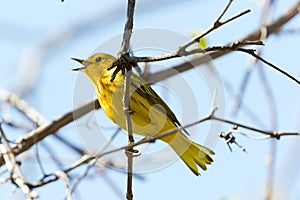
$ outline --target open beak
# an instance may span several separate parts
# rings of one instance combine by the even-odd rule
[[[71,69],[74,71],[79,71],[85,69],[90,63],[87,62],[81,59],[75,58],[71,58],[71,59],[76,61],[83,65],[83,67],[75,68]]]

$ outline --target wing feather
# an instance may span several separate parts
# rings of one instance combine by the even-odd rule
[[[132,74],[131,79],[131,87],[133,87],[136,93],[142,97],[143,98],[147,100],[150,105],[160,104],[163,107],[157,107],[159,108],[161,112],[165,112],[166,113],[168,118],[177,126],[180,127],[182,126],[178,120],[175,115],[169,107],[161,98],[151,87],[148,83],[136,75],[134,74]],[[189,134],[184,128],[183,130],[188,136]]]

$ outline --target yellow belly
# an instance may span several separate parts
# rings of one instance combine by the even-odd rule
[[[152,105],[146,99],[142,97],[135,91],[133,87],[130,87],[130,112],[132,127],[133,132],[145,136],[153,136],[159,134],[168,130],[176,127],[172,121],[168,119],[167,115],[162,106],[158,104]],[[98,95],[98,99],[103,110],[106,115],[115,123],[122,128],[126,130],[126,122],[123,107],[123,98],[124,82],[122,78],[112,83],[114,88],[113,92],[108,88],[112,88],[108,86],[109,83],[100,85]]]

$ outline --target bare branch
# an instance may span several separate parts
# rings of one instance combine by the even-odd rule
[[[192,68],[196,65],[196,66],[204,64],[212,60],[223,56],[233,51],[218,51],[216,52],[210,52],[201,56],[193,58],[188,62],[184,62],[175,66],[174,66],[170,69],[163,70],[149,75],[147,79],[148,82],[156,82],[170,77],[174,75],[174,71],[181,72],[188,70]],[[278,18],[270,23],[264,26],[264,29],[266,33],[266,38],[275,33],[279,32],[282,27],[299,13],[300,7],[300,1],[298,1],[292,6],[282,15]],[[263,30],[260,26],[258,29],[249,34],[243,38],[236,40],[239,41],[253,41],[260,40],[261,38],[262,30]],[[193,63],[193,65],[190,64]]]
[[[55,175],[65,183],[66,189],[66,194],[67,200],[72,200],[72,193],[70,188],[69,179],[67,173],[61,171],[57,171],[56,173],[55,171]]]
[[[128,53],[129,51],[130,43],[133,27],[134,12],[135,6],[135,0],[128,0],[127,7],[127,16],[126,20],[125,25],[123,36],[122,44],[121,47],[120,54]]]
[[[123,100],[124,108],[123,106],[124,113],[126,120],[126,126],[128,134],[128,144],[134,143],[134,139],[132,133],[132,127],[129,108],[130,97],[129,93],[130,89],[130,84],[132,69],[132,67],[138,67],[136,63],[130,61],[130,53],[129,55],[130,47],[130,42],[133,29],[134,12],[135,6],[135,0],[128,0],[127,5],[127,16],[124,30],[122,43],[121,48],[116,61],[110,66],[108,70],[112,69],[112,68],[116,67],[116,68],[111,78],[112,82],[115,78],[116,74],[121,70],[125,78]],[[133,148],[128,147],[125,151],[128,159],[127,183],[127,190],[126,197],[128,200],[132,200],[133,198],[132,185],[133,157],[132,155],[134,151]]]
[[[92,110],[101,108],[97,100],[90,102],[89,102],[67,113],[53,121],[39,127],[33,131],[24,136],[19,138],[15,143],[15,144],[11,146],[11,149],[15,156],[16,156],[22,153],[30,148],[35,144],[42,140],[46,137],[52,134],[57,132],[60,128],[73,121],[79,118]],[[0,154],[0,165],[1,167],[4,163],[3,156],[4,155]]]
[[[219,16],[215,21],[215,23],[218,23],[225,14],[229,8],[230,6],[233,2],[233,0],[229,0],[226,6],[222,12],[221,12]]]
[[[88,173],[93,166],[97,163],[98,159],[93,159],[95,160],[91,160],[85,170],[77,177],[72,186],[71,191],[72,192],[74,191],[82,179],[87,176]],[[110,138],[103,146],[100,151],[100,152],[104,152],[109,146],[113,141],[119,132],[120,132],[121,128],[117,128],[117,130],[115,132]]]
[[[28,104],[27,102],[17,95],[9,91],[2,88],[0,88],[0,100],[1,100],[7,103],[15,108],[23,115],[28,119],[33,122],[35,126],[39,127],[45,125],[49,123],[44,116],[40,114],[37,110]],[[62,137],[54,133],[54,137],[58,140],[78,153],[82,153],[84,151],[83,150],[70,143],[69,141]],[[15,126],[16,125],[11,123],[13,122],[7,122],[6,120],[6,124]],[[47,150],[47,146],[46,148],[44,143],[43,145]],[[23,128],[18,126],[17,128]],[[31,130],[26,130],[28,131],[32,130],[30,129]]]
[[[32,189],[27,182],[21,170],[19,165],[21,165],[17,161],[13,152],[12,151],[7,139],[2,129],[2,122],[0,119],[0,128],[1,140],[5,144],[0,143],[0,150],[4,160],[6,164],[6,166],[11,175],[12,180],[21,190],[27,197],[28,200],[30,200],[34,199],[38,197],[38,194],[34,191]]]
[[[226,24],[246,14],[250,12],[250,10],[246,10],[222,22],[223,21],[220,21],[222,16],[223,16],[229,7],[227,7],[231,4],[232,0],[230,0],[228,5],[227,6],[215,22],[214,22],[212,27],[211,27],[207,30],[202,33],[198,36],[194,37],[192,40],[181,47],[182,49],[186,49],[187,48],[193,44],[198,43],[200,39],[204,37],[213,31]]]
[[[30,106],[23,100],[17,95],[14,94],[4,89],[0,88],[0,99],[5,102],[13,106],[22,114],[31,121],[35,123],[38,126],[40,126],[46,123],[46,119],[41,115],[32,107]]]
[[[196,43],[202,38],[204,37],[213,31],[226,24],[250,12],[250,10],[247,10],[240,13],[224,21],[220,21],[222,16],[223,16],[228,9],[232,2],[232,0],[229,0],[229,1],[225,8],[220,15],[213,24],[213,26],[212,26],[205,31],[200,34],[201,35],[196,36],[193,38],[188,42],[179,47],[173,52],[165,54],[155,56],[143,57],[138,57],[132,56],[129,61],[136,62],[151,62],[165,60],[178,57],[191,55],[197,53],[205,53],[205,50],[201,49],[194,50],[190,51],[187,51],[187,48]]]
[[[257,59],[261,61],[277,71],[281,73],[289,78],[295,82],[300,85],[300,81],[296,78],[291,75],[287,72],[278,67],[273,64],[269,62],[263,58],[256,54],[255,53],[253,50],[249,49],[238,48],[237,50],[243,52],[247,53],[251,55]]]
[[[132,131],[132,125],[130,115],[129,104],[130,100],[130,96],[129,94],[130,90],[130,86],[131,74],[132,70],[126,70],[125,73],[124,95],[123,99],[124,107],[124,112],[126,119],[126,126],[128,134],[128,142],[129,144],[134,143],[134,139]],[[132,184],[133,163],[133,148],[129,148],[125,150],[125,152],[127,156],[128,167],[127,170],[127,190],[126,197],[128,200],[132,200],[133,199]]]
[[[215,112],[217,108],[213,106],[209,114],[201,119],[191,123],[184,126],[174,128],[167,131],[154,137],[146,137],[136,142],[110,150],[105,152],[101,152],[95,155],[85,155],[79,160],[74,163],[68,168],[62,171],[65,173],[67,173],[91,161],[93,163],[98,159],[104,156],[121,150],[125,150],[140,145],[147,143],[152,143],[161,138],[174,133],[204,122],[206,121],[213,120],[220,121],[232,125],[236,128],[230,129],[230,133],[239,133],[251,139],[263,139],[274,138],[279,139],[283,136],[300,136],[300,132],[295,132],[283,131],[279,132],[275,131],[269,131],[260,129],[233,121],[215,116]],[[44,181],[42,180],[36,183],[31,185],[31,188],[40,187],[51,182],[53,182],[59,179],[56,174],[49,174],[43,178],[48,180]],[[237,130],[238,128],[242,128],[265,135],[265,137],[257,138],[248,135]],[[227,142],[236,144],[243,150],[245,149],[240,145],[233,139],[231,139]],[[232,138],[232,136],[228,135],[231,136],[226,139]],[[220,135],[223,137],[225,135]]]

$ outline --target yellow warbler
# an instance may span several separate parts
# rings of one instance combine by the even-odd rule
[[[181,126],[175,115],[168,106],[146,82],[140,77],[133,73],[131,77],[130,88],[130,101],[129,108],[133,132],[145,136],[156,136],[174,128]],[[102,109],[109,118],[121,128],[126,129],[126,121],[123,109],[124,79],[120,71],[112,82],[110,80],[114,70],[108,70],[106,69],[112,65],[116,58],[110,55],[101,53],[97,53],[84,60],[73,58],[84,66],[72,70],[78,70],[84,72],[93,84],[96,90],[97,96]],[[192,171],[196,175],[200,175],[197,165],[206,171],[206,164],[211,164],[213,161],[211,157],[214,153],[213,151],[190,140],[180,131],[178,131],[159,139],[169,144],[172,148]]]

